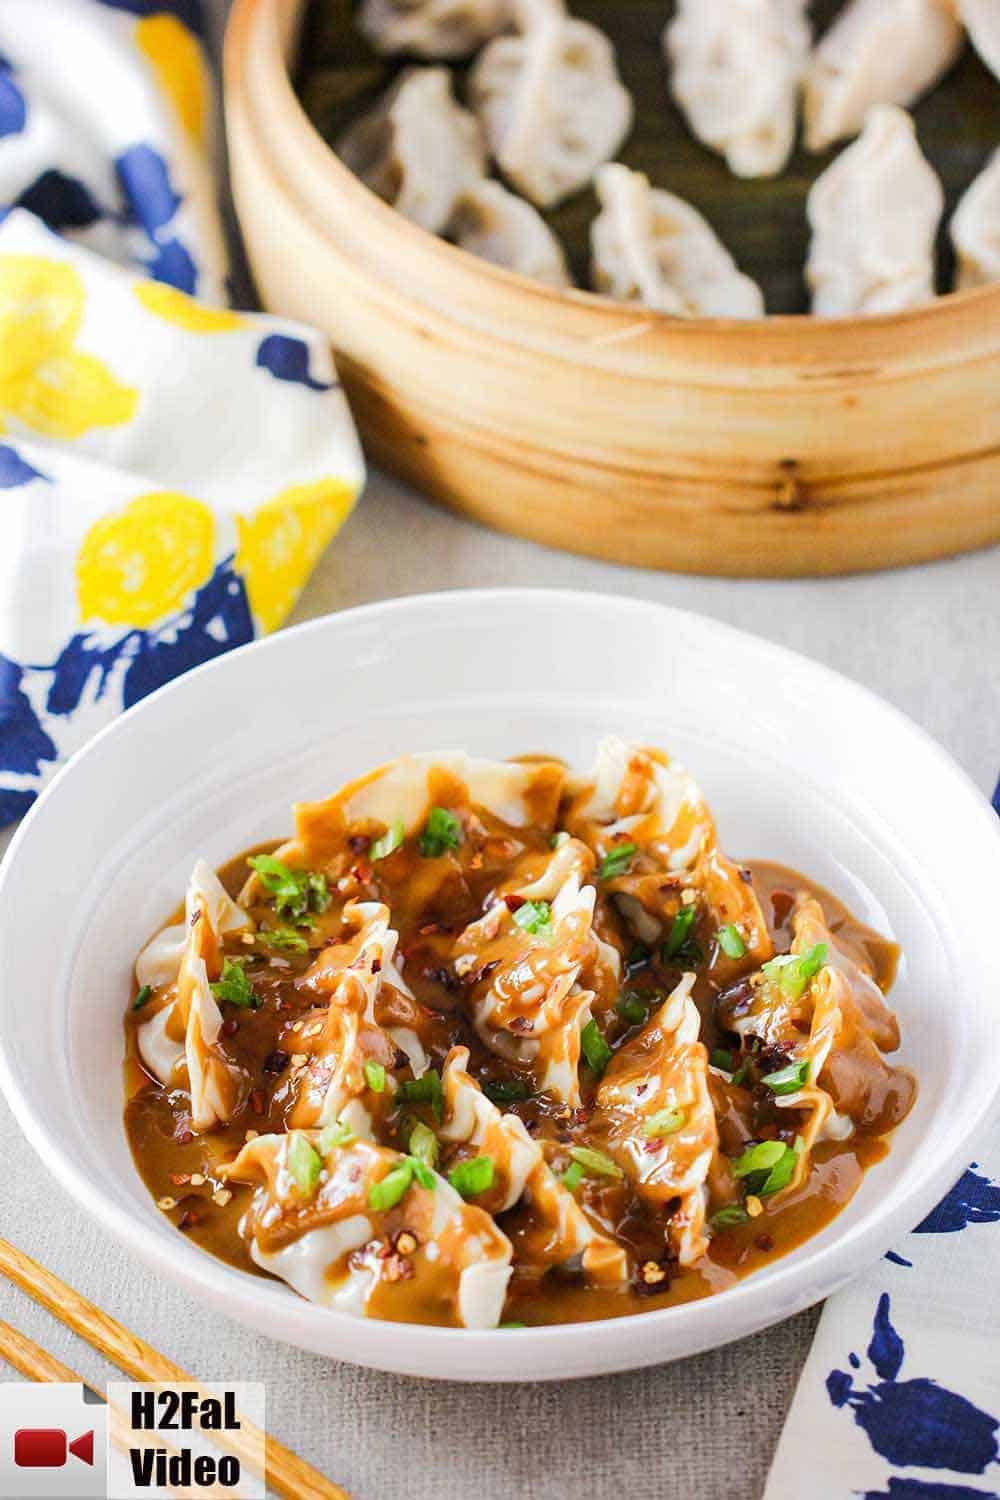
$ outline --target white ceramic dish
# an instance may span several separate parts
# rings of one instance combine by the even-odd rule
[[[859,687],[790,652],[696,616],[620,599],[564,592],[494,591],[427,596],[375,605],[316,621],[220,659],[158,692],[101,734],[58,776],[19,831],[0,872],[0,1079],[33,1147],[79,1201],[151,1267],[259,1331],[331,1356],[394,1371],[467,1380],[570,1377],[659,1363],[749,1334],[832,1293],[920,1219],[964,1166],[971,1139],[998,1100],[995,893],[1000,882],[1000,836],[993,813],[961,771],[912,723]],[[178,901],[195,854],[218,863],[241,848],[289,829],[291,800],[322,796],[348,776],[404,750],[458,746],[497,756],[543,748],[586,766],[598,736],[610,730],[667,746],[696,772],[718,817],[726,848],[739,857],[769,856],[807,870],[903,945],[905,958],[893,998],[904,1032],[901,1059],[916,1070],[921,1087],[915,1108],[844,1214],[801,1249],[716,1298],[622,1320],[533,1330],[481,1333],[356,1320],[306,1304],[282,1285],[234,1271],[190,1244],[156,1211],[132,1165],[121,1124],[121,1020],[134,953]]]

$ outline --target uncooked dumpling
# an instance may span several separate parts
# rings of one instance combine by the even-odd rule
[[[834,317],[897,312],[927,302],[934,297],[934,241],[945,200],[939,179],[920,151],[910,115],[893,105],[873,108],[860,138],[842,152],[814,184],[807,201],[807,215],[813,233],[805,275],[813,293],[813,312],[819,316]]]
[[[753,319],[764,315],[763,296],[753,280],[741,273],[704,218],[689,203],[665,191],[651,188],[646,176],[616,163],[600,169],[595,183],[602,208],[591,229],[594,289],[618,300],[635,302],[681,317],[710,316]]]
[[[1000,3],[996,0],[957,0],[958,12],[983,62],[1000,78]]]
[[[563,251],[556,237],[534,207],[495,181],[484,180],[468,190],[460,201],[453,225],[453,234],[457,244],[471,253],[492,263],[556,287],[567,287],[572,284]]]
[[[408,53],[430,59],[455,58],[465,56],[507,27],[512,21],[511,0],[364,0],[357,17],[357,25],[378,52],[385,54]]]
[[[963,33],[950,0],[850,0],[813,52],[805,76],[805,143],[810,150],[820,151],[835,141],[855,134],[862,128],[869,108],[880,103],[908,106],[930,89],[955,61],[963,45]]]
[[[1000,281],[1000,150],[999,148],[959,202],[951,222],[951,236],[958,259],[956,286],[960,290]]]
[[[417,68],[406,71],[380,101],[345,132],[337,147],[341,159],[363,181],[404,216],[431,232],[442,233],[448,227],[461,194],[485,175],[486,162],[481,133],[475,117],[457,104],[452,94],[450,75],[445,68]]]
[[[470,76],[469,96],[484,129],[489,149],[506,178],[531,201],[543,207],[554,204],[586,186],[599,166],[613,157],[630,129],[633,116],[632,102],[618,75],[613,47],[607,37],[591,24],[566,17],[555,5],[538,4],[527,16],[522,35],[497,38],[485,47]]]
[[[671,89],[696,137],[725,156],[730,170],[740,177],[755,178],[780,173],[791,151],[796,131],[798,95],[812,36],[804,12],[804,0],[680,0],[674,18],[664,31],[663,41],[671,71]]]

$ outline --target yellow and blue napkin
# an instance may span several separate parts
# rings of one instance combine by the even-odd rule
[[[0,826],[22,815],[61,762],[113,716],[174,676],[283,623],[318,558],[354,505],[365,473],[356,434],[323,337],[306,327],[226,306],[228,266],[216,195],[213,87],[202,46],[198,0],[5,0],[0,10],[0,675]]]

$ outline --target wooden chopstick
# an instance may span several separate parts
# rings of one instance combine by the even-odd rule
[[[0,1237],[0,1272],[127,1374],[140,1381],[197,1383],[193,1377],[22,1251]],[[268,1485],[287,1500],[351,1500],[348,1492],[325,1477],[268,1433],[264,1436]],[[262,1434],[243,1418],[240,1432],[226,1435],[226,1445],[252,1464],[252,1446],[259,1445]],[[13,1352],[40,1348],[11,1328]],[[79,1377],[71,1372],[55,1376],[31,1376],[35,1378],[77,1381]],[[65,1371],[66,1367],[38,1350],[54,1366]],[[25,1373],[21,1365],[9,1361]]]

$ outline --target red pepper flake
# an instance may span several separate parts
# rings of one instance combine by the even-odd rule
[[[764,1252],[768,1252],[774,1249],[775,1243],[773,1238],[770,1234],[764,1233],[755,1237],[754,1243],[757,1248]]]
[[[175,1138],[178,1144],[183,1145],[190,1144],[194,1139],[194,1134],[187,1124],[179,1122],[180,1127],[175,1134]]]
[[[513,913],[520,909],[526,902],[526,898],[520,895],[511,893],[505,896],[504,901],[509,912]]]
[[[381,960],[377,958],[372,960],[371,967],[371,974],[377,974],[381,972]]]
[[[185,1210],[181,1217],[177,1222],[177,1227],[181,1230],[185,1230],[198,1224],[201,1220],[201,1215],[192,1210]]]
[[[266,1108],[266,1097],[264,1091],[260,1089],[254,1089],[249,1096],[249,1102],[253,1113],[258,1116],[264,1116]]]
[[[224,1036],[230,1037],[236,1034],[239,1029],[239,1022],[234,1018],[230,1017],[223,1021],[221,1031]]]
[[[436,922],[432,922],[418,928],[418,935],[425,936],[438,933],[441,929],[440,924]]]
[[[176,1186],[187,1185],[191,1179],[191,1173],[169,1173],[170,1181]]]

